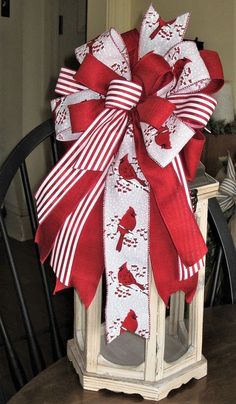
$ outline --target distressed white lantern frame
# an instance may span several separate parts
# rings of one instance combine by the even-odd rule
[[[171,390],[177,388],[186,383],[192,378],[199,379],[207,375],[207,362],[202,353],[202,341],[205,267],[199,271],[198,287],[193,302],[187,306],[188,316],[187,322],[185,316],[186,311],[185,298],[183,292],[178,292],[172,295],[168,315],[166,307],[156,290],[153,277],[150,277],[150,304],[151,326],[150,340],[145,340],[140,337],[131,334],[127,336],[122,335],[108,345],[104,342],[104,326],[101,322],[102,300],[102,284],[100,283],[94,299],[88,310],[86,311],[75,291],[74,318],[74,338],[68,342],[67,354],[79,376],[81,384],[84,389],[96,391],[100,389],[108,389],[112,391],[133,394],[139,394],[146,399],[158,401],[166,397]],[[206,240],[207,228],[208,199],[215,196],[218,188],[218,183],[211,181],[205,185],[198,187],[198,201],[196,215],[203,236]],[[112,359],[117,349],[117,357],[122,356],[121,350],[125,351],[123,356],[130,359],[130,364],[117,364],[109,358],[109,349]],[[136,359],[140,355],[142,363],[134,365],[132,361],[132,352]]]

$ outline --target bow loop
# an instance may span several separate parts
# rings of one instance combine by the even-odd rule
[[[137,109],[139,116],[140,121],[148,124],[157,129],[159,129],[174,111],[175,109],[175,105],[167,100],[160,97],[155,96],[151,96],[137,106]],[[145,133],[144,136],[145,138]]]
[[[200,56],[201,56],[208,70],[211,79],[207,87],[202,90],[203,92],[208,94],[212,94],[220,90],[222,87],[224,83],[224,75],[222,65],[219,56],[215,51],[209,50],[201,50],[200,52]]]
[[[150,52],[141,59],[139,61],[134,67],[132,73],[134,81],[140,84],[143,88],[144,92],[144,96],[147,97],[156,94],[158,90],[168,85],[173,79],[173,74],[169,65],[164,58],[152,52]]]
[[[142,92],[142,87],[135,83],[129,81],[119,80],[112,80],[109,86],[108,91],[106,97],[105,104],[106,108],[112,109],[112,108],[116,109],[120,109],[126,111],[130,110],[135,107],[136,107],[140,99]]]
[[[75,81],[83,85],[96,92],[105,96],[106,95],[111,81],[114,80],[122,80],[122,77],[120,76],[107,66],[101,62],[92,55],[91,54],[87,54],[83,62],[79,68],[74,76]]]

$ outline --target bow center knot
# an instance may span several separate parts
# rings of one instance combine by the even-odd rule
[[[135,107],[138,103],[141,97],[142,92],[142,88],[140,85],[130,81],[115,79],[110,82],[105,101],[105,107],[112,109],[121,109],[126,111],[130,110]]]

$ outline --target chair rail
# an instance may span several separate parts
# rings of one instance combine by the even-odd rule
[[[4,177],[4,182],[1,181],[0,194],[0,207],[3,204],[5,196],[10,184],[16,173],[19,168],[35,147],[36,147],[47,138],[52,135],[53,135],[55,131],[53,121],[49,119],[38,126],[28,133],[15,147],[10,153],[0,168],[0,179]],[[54,153],[55,155],[55,148]]]

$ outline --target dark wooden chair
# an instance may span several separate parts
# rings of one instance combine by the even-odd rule
[[[236,252],[231,234],[230,233],[226,219],[222,212],[216,197],[209,200],[208,214],[208,218],[209,224],[216,240],[216,248],[215,259],[213,265],[213,281],[210,298],[209,305],[212,306],[214,305],[219,287],[220,281],[220,274],[223,270],[223,275],[226,280],[228,285],[227,292],[229,301],[228,303],[236,304]]]
[[[54,133],[54,125],[50,119],[33,130],[19,142],[9,155],[3,164],[0,169],[0,214],[1,244],[7,257],[16,293],[17,299],[21,314],[21,318],[15,320],[23,322],[32,372],[33,376],[39,373],[45,366],[43,354],[37,340],[33,325],[33,320],[30,315],[29,304],[26,303],[25,294],[22,289],[21,275],[12,250],[10,239],[8,236],[5,221],[5,215],[4,202],[9,186],[19,170],[22,183],[33,235],[34,235],[37,227],[37,219],[35,209],[26,162],[26,159],[37,146],[47,139],[50,139],[52,155],[52,165],[58,160],[57,148]],[[40,270],[42,284],[38,287],[43,287],[46,303],[53,355],[55,360],[61,358],[65,353],[65,348],[60,337],[52,300],[53,298],[49,288],[45,266],[40,263],[37,245],[35,245],[35,254],[37,258],[37,267],[31,270]],[[8,313],[2,312],[0,304],[0,340],[4,345],[12,379],[16,390],[22,387],[27,381],[26,373],[14,348],[12,343],[10,334],[7,330],[6,321]],[[5,402],[4,393],[4,386],[2,386],[0,380],[0,403]]]

